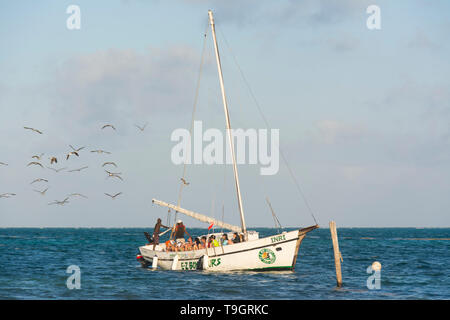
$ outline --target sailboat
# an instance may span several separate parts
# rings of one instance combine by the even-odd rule
[[[287,232],[283,232],[259,239],[259,232],[247,230],[243,208],[237,167],[227,103],[225,92],[220,59],[215,30],[214,20],[212,11],[208,11],[209,22],[213,38],[220,85],[231,154],[233,165],[234,179],[238,205],[240,214],[241,226],[232,225],[200,213],[185,209],[179,206],[155,199],[151,199],[153,203],[177,212],[226,230],[243,235],[244,241],[230,245],[220,246],[195,250],[175,252],[166,250],[165,244],[154,245],[150,244],[139,247],[140,254],[137,258],[143,266],[168,270],[190,270],[227,271],[241,271],[245,270],[260,271],[294,270],[300,246],[307,233],[319,227],[317,224],[312,226]]]

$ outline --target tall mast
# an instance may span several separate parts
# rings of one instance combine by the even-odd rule
[[[242,231],[245,235],[247,231],[246,227],[241,195],[239,182],[239,178],[237,169],[235,153],[234,149],[234,145],[231,132],[231,128],[228,109],[227,104],[223,79],[220,59],[216,37],[215,30],[213,15],[211,9],[208,12],[214,43],[217,65],[218,70],[223,103],[226,121],[226,126],[228,134],[229,142],[233,164],[233,168],[238,202],[239,211],[240,211]]]

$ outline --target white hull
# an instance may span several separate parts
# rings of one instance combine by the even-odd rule
[[[191,251],[175,252],[169,252],[153,250],[153,245],[141,246],[139,250],[144,259],[152,266],[155,256],[157,263],[152,267],[158,267],[164,270],[191,270],[226,271],[251,270],[257,271],[270,270],[293,270],[295,266],[300,245],[307,232],[317,228],[317,226],[312,226],[307,228],[283,233],[264,238],[230,245]]]

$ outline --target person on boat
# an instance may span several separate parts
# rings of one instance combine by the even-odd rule
[[[219,247],[220,245],[218,241],[216,240],[214,235],[211,235],[209,239],[208,247]]]
[[[153,237],[153,249],[154,251],[157,244],[158,246],[159,242],[159,237],[160,229],[161,227],[168,228],[170,228],[169,227],[162,225],[162,222],[160,218],[158,218],[154,228]]]
[[[223,246],[228,245],[230,242],[228,238],[227,234],[223,234],[221,239],[222,245]]]
[[[176,248],[174,240],[167,240],[165,243],[166,247],[166,251],[177,251],[177,248]]]
[[[201,241],[201,243],[202,249],[207,248],[207,243],[206,239],[207,240],[206,236],[202,236]]]
[[[193,246],[193,250],[203,249],[201,248],[203,248],[199,238],[196,238]]]
[[[184,244],[183,249],[185,251],[189,251],[193,250],[194,242],[193,244],[192,237],[189,237],[188,240],[188,242]]]
[[[235,243],[240,243],[241,241],[241,240],[237,232],[236,231],[233,235],[232,242]]]
[[[178,243],[184,244],[185,242],[184,236],[185,232],[190,238],[192,236],[187,232],[186,228],[183,223],[182,220],[178,220],[176,226],[175,225],[174,235],[175,241]]]
[[[244,242],[245,241],[244,236],[243,234],[239,234],[240,242]]]

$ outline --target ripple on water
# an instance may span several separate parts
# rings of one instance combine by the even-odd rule
[[[344,288],[336,289],[335,271],[329,229],[316,229],[303,241],[295,271],[259,273],[255,272],[237,272],[217,273],[196,271],[190,272],[174,272],[141,268],[135,257],[138,252],[137,248],[145,241],[142,235],[143,229],[0,229],[0,283],[2,299],[218,299],[450,299],[450,279],[447,275],[447,267],[450,263],[449,241],[399,240],[409,238],[421,239],[430,238],[450,238],[450,229],[346,229],[338,229],[341,250],[344,261],[342,265],[343,270]],[[367,290],[366,279],[371,275],[365,270],[374,260],[382,263],[381,278],[381,290]],[[80,266],[82,290],[67,290],[67,267],[73,264]],[[272,229],[258,229],[261,236],[271,235]],[[193,234],[201,234],[204,230],[192,229]]]

